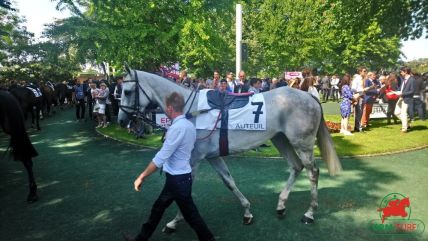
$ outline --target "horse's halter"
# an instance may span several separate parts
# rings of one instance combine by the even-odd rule
[[[134,72],[135,79],[128,80],[124,80],[123,83],[130,82],[136,82],[135,95],[134,105],[132,106],[119,105],[119,108],[124,112],[130,117],[132,117],[133,114],[141,112],[140,111],[140,105],[139,94],[139,90],[141,90],[146,97],[148,99],[149,103],[146,108],[150,106],[152,104],[154,104],[151,99],[147,93],[142,87],[139,82],[138,77],[136,70],[132,71]]]

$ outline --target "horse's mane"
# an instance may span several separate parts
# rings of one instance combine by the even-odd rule
[[[0,91],[0,124],[5,132],[11,136],[10,143],[12,150],[12,154],[15,160],[26,160],[33,157],[39,155],[31,143],[31,142],[26,131],[23,114],[20,106],[15,98],[9,93],[5,91]],[[8,129],[6,125],[6,120],[9,127]]]

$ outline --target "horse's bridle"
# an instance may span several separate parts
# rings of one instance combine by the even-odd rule
[[[135,97],[134,106],[131,106],[119,105],[119,108],[129,116],[133,116],[135,114],[141,113],[140,110],[139,94],[139,90],[141,90],[148,100],[149,102],[148,107],[151,105],[155,105],[155,102],[153,102],[147,93],[142,87],[139,82],[138,76],[136,70],[133,70],[135,78],[130,80],[123,81],[123,83],[130,82],[135,82],[137,87],[135,89]],[[185,115],[189,114],[190,109],[194,102],[197,93],[199,88],[199,84],[197,87],[193,89],[191,93],[185,102],[185,107],[193,95],[193,98],[190,105],[188,110]]]
[[[134,104],[133,106],[119,105],[119,108],[130,117],[131,117],[135,114],[141,113],[140,110],[139,91],[140,89],[149,101],[148,107],[150,104],[154,104],[151,99],[147,93],[142,87],[139,82],[138,77],[136,70],[132,71],[134,72],[135,79],[134,79],[123,81],[123,83],[130,82],[134,82],[136,83],[135,94],[135,99]]]

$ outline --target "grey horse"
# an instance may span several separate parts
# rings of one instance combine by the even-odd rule
[[[320,149],[322,158],[326,163],[330,175],[335,175],[341,171],[341,163],[337,156],[331,136],[325,124],[320,103],[307,92],[287,87],[283,87],[262,93],[266,104],[266,131],[228,130],[229,154],[237,153],[256,148],[270,139],[273,144],[288,162],[290,170],[290,176],[284,188],[280,194],[276,210],[279,216],[285,215],[286,202],[297,177],[305,167],[311,186],[311,201],[308,209],[304,214],[301,222],[308,223],[314,222],[314,213],[318,206],[317,198],[318,194],[317,186],[318,184],[319,170],[314,161],[314,145],[317,144]],[[173,92],[178,92],[188,101],[184,111],[194,112],[197,108],[198,93],[194,93],[190,90],[162,77],[142,71],[131,70],[127,68],[128,74],[125,79],[118,118],[119,123],[128,123],[128,115],[138,110],[143,112],[149,104],[155,103],[163,110],[165,110],[164,98]],[[200,161],[206,159],[221,177],[224,183],[235,195],[240,201],[244,209],[244,224],[251,224],[253,217],[250,208],[250,203],[237,187],[224,160],[219,154],[219,130],[201,130],[197,129],[197,141],[191,156],[192,176],[196,175]],[[175,231],[177,223],[183,219],[179,212],[176,217],[166,225],[164,231],[168,232]],[[196,94],[196,98],[192,101],[192,94]]]

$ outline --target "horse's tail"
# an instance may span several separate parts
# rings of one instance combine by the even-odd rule
[[[337,155],[336,151],[334,147],[334,144],[329,131],[325,123],[324,118],[322,113],[321,117],[322,116],[318,130],[317,135],[317,144],[320,150],[322,158],[326,163],[327,164],[327,168],[331,176],[333,176],[339,173],[342,169],[341,163]]]

